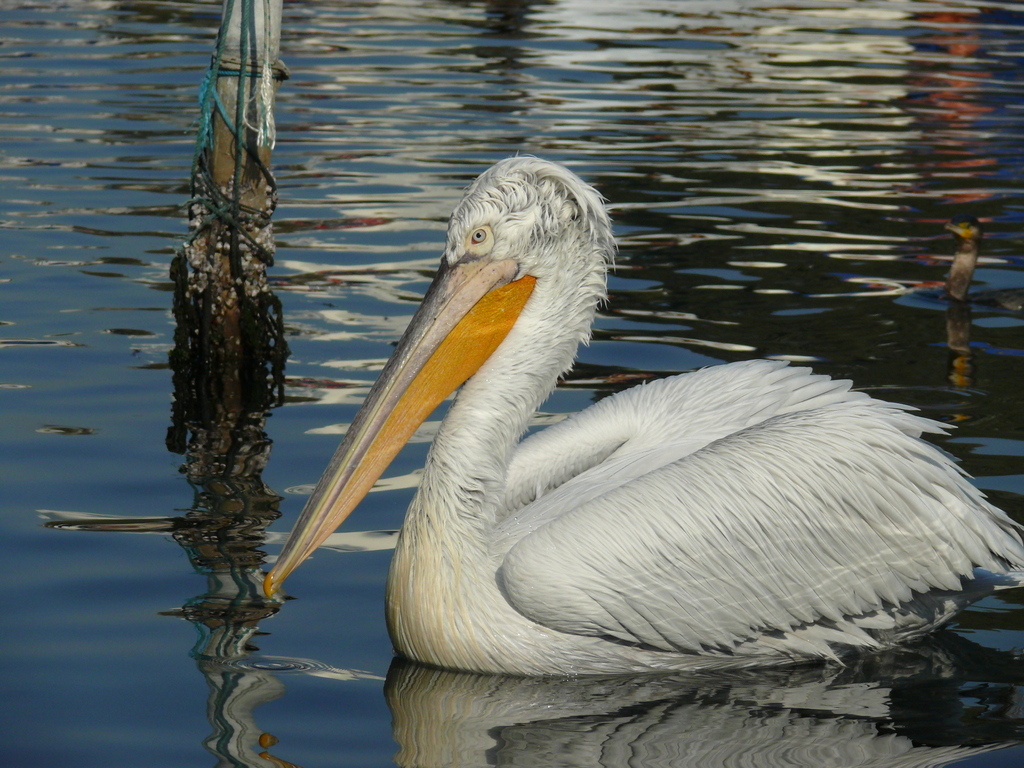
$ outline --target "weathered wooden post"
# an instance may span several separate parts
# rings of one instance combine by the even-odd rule
[[[170,269],[176,287],[174,307],[177,326],[171,364],[174,372],[175,404],[168,448],[185,453],[188,429],[192,431],[188,463],[190,476],[207,477],[233,473],[213,457],[236,456],[240,445],[265,443],[251,434],[254,415],[262,432],[262,413],[279,402],[283,394],[283,369],[287,354],[280,304],[267,285],[266,268],[273,264],[274,246],[271,218],[276,202],[276,186],[268,165],[275,139],[273,111],[275,90],[287,72],[278,58],[282,0],[225,0],[223,18],[211,64],[200,89],[201,110],[192,173],[189,207],[190,236]],[[241,427],[250,435],[231,434]]]

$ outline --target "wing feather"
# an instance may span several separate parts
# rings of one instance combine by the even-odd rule
[[[851,382],[813,373],[810,369],[791,367],[780,361],[755,360],[713,367],[636,386],[606,399],[522,441],[512,458],[507,472],[504,505],[497,513],[499,522],[510,515],[514,518],[499,531],[499,546],[509,544],[508,536],[525,536],[524,520],[534,527],[589,499],[597,497],[657,467],[674,462],[720,438],[778,415],[841,403],[871,401],[867,395],[850,391]]]
[[[584,635],[602,635],[667,650],[728,652],[759,637],[794,646],[809,642],[827,655],[827,638],[838,636],[856,644],[865,632],[846,619],[889,612],[931,590],[958,590],[976,566],[997,571],[1024,562],[1020,528],[985,500],[944,453],[918,438],[923,431],[940,431],[938,425],[866,396],[838,391],[831,380],[806,375],[796,379],[798,396],[768,398],[734,414],[725,433],[694,449],[691,440],[667,462],[654,462],[641,474],[637,458],[672,455],[672,450],[624,443],[618,465],[614,453],[608,461],[613,473],[629,466],[615,482],[601,485],[598,465],[519,511],[503,526],[508,548],[498,575],[510,602],[524,615],[555,630]],[[834,624],[809,633],[808,624]],[[863,628],[886,620],[867,618]]]

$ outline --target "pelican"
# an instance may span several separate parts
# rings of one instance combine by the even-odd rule
[[[954,235],[957,247],[945,288],[946,296],[958,302],[968,302],[993,308],[1015,311],[1024,310],[1024,288],[991,290],[969,293],[969,287],[976,265],[983,233],[980,223],[975,217],[961,214],[954,217],[943,226]]]
[[[611,224],[599,193],[565,168],[534,157],[514,157],[495,164],[470,186],[451,216],[439,272],[305,507],[264,587],[268,595],[348,516],[410,436],[442,400],[461,385],[430,449],[420,487],[406,515],[387,580],[386,619],[395,650],[404,657],[445,669],[527,676],[607,674],[840,660],[849,653],[883,648],[924,634],[949,620],[957,610],[1000,587],[1021,584],[1022,528],[985,500],[945,454],[920,438],[941,426],[852,389],[850,384],[775,361],[752,361],[716,366],[627,389],[523,440],[529,419],[571,364],[606,293],[606,270],[615,250]]]

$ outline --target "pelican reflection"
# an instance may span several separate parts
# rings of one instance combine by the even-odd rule
[[[453,672],[396,659],[389,673],[384,692],[393,717],[393,735],[399,747],[395,760],[401,768],[495,766],[631,766],[698,766],[702,768],[751,765],[776,768],[822,766],[834,768],[939,766],[1018,743],[1019,672],[1013,655],[989,650],[948,634],[906,650],[866,659],[851,667],[807,667],[679,676],[583,678],[525,678]],[[967,724],[978,715],[969,713],[960,689],[967,679],[979,680],[988,699],[971,702],[991,724],[983,745]]]

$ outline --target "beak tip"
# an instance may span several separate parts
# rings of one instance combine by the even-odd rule
[[[276,592],[279,590],[280,586],[275,577],[275,570],[272,570],[267,573],[263,581],[263,591],[267,598],[273,598]]]

